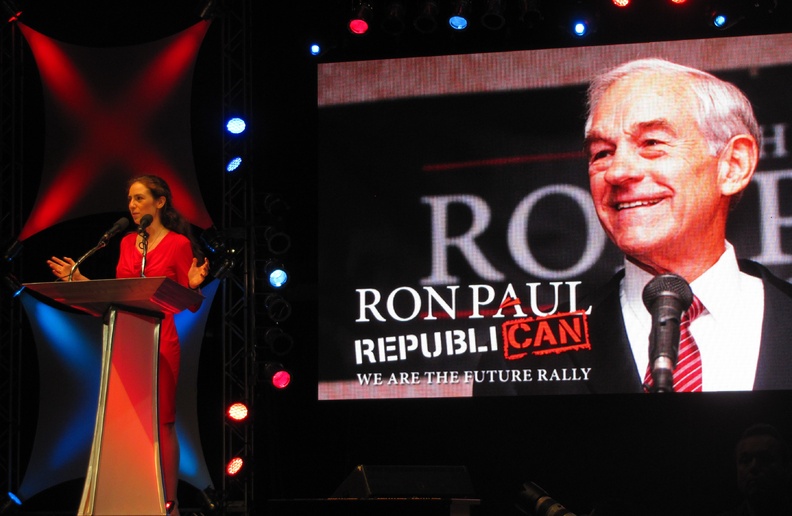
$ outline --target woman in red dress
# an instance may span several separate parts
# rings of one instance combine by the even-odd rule
[[[186,287],[197,289],[207,276],[209,269],[208,260],[204,259],[200,266],[194,254],[189,224],[174,208],[170,189],[166,182],[157,176],[149,175],[132,179],[128,185],[128,207],[135,225],[139,225],[143,215],[152,215],[152,222],[145,230],[148,235],[148,248],[146,258],[145,275],[149,277],[166,277]],[[160,332],[159,381],[159,411],[160,443],[166,499],[175,501],[178,483],[179,457],[178,439],[175,428],[176,404],[176,389],[179,369],[180,349],[179,339],[172,314],[164,316]],[[141,277],[143,245],[141,235],[131,232],[123,237],[120,246],[120,255],[116,270],[116,278]],[[67,257],[61,258],[53,257],[47,262],[57,278],[67,277],[75,260]],[[77,281],[89,280],[76,269],[72,279]],[[178,515],[178,507],[174,507],[171,513]]]

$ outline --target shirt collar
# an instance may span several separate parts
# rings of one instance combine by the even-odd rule
[[[692,291],[700,300],[708,312],[717,320],[719,316],[726,317],[735,295],[739,296],[740,272],[733,246],[727,240],[724,252],[716,263],[690,284]],[[649,317],[648,311],[643,304],[642,295],[644,287],[654,276],[631,262],[625,259],[625,276],[621,286],[622,292],[622,299],[640,320]]]

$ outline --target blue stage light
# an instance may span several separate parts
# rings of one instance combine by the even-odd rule
[[[246,130],[246,124],[244,120],[238,117],[235,117],[228,120],[226,127],[229,132],[233,134],[240,134]]]
[[[572,30],[573,34],[579,37],[582,37],[588,34],[588,24],[584,21],[575,21],[573,23]]]
[[[316,56],[320,55],[321,53],[321,46],[315,43],[310,45],[310,51],[311,55]]]
[[[462,16],[453,16],[449,18],[449,24],[453,30],[463,30],[467,28],[468,22],[466,18]]]
[[[273,288],[281,288],[288,282],[289,276],[286,270],[280,267],[274,267],[268,274],[268,280],[270,284]]]
[[[230,173],[235,171],[236,170],[241,166],[242,162],[242,158],[237,156],[237,157],[232,158],[228,163],[226,167],[226,171]]]

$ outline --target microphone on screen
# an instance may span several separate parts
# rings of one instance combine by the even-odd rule
[[[551,498],[544,490],[532,482],[525,482],[522,487],[516,506],[518,510],[527,515],[532,516],[575,516],[575,514],[569,511],[559,503]]]
[[[689,308],[693,300],[693,293],[687,282],[680,276],[673,274],[664,274],[654,277],[644,288],[642,296],[645,305],[652,317],[652,324],[649,339],[649,356],[653,383],[655,392],[673,392],[673,372],[677,364],[680,342],[680,326],[682,314]]]

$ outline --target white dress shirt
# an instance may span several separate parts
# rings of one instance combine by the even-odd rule
[[[761,279],[740,272],[733,247],[730,243],[726,242],[726,249],[716,264],[691,283],[691,289],[706,309],[690,326],[690,330],[699,348],[702,361],[703,391],[737,391],[752,390],[758,361],[764,308],[764,289]],[[651,317],[642,300],[643,288],[654,277],[630,262],[625,260],[625,275],[620,286],[620,296],[624,321],[638,372],[643,380],[648,364],[648,339],[651,328]]]

